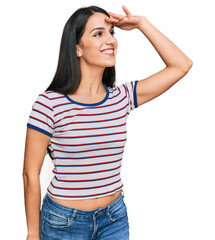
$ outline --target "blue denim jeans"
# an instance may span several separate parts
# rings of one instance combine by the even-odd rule
[[[98,208],[91,211],[84,211],[79,209],[67,207],[56,202],[47,194],[45,195],[40,213],[40,240],[108,240],[129,240],[129,225],[126,205],[124,201],[124,194],[123,189],[120,195],[115,201],[103,208]]]

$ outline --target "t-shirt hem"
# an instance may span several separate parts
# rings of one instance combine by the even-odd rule
[[[79,200],[90,199],[94,198],[103,197],[113,194],[118,191],[122,189],[124,185],[122,185],[122,186],[108,193],[99,195],[97,194],[93,196],[87,197],[80,196],[74,197],[70,197],[61,195],[61,196],[57,194],[51,193],[49,189],[47,187],[47,193],[48,195],[59,199],[70,200]]]

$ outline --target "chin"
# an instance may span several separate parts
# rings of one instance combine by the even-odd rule
[[[104,66],[105,68],[108,67],[114,67],[115,65],[116,64],[112,64]]]
[[[106,64],[105,62],[103,66],[106,67],[111,67],[115,66],[116,62],[114,61],[110,61],[108,64],[106,61]]]

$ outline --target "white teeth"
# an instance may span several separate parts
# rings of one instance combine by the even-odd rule
[[[103,53],[111,54],[115,51],[111,50],[107,50],[103,51]]]

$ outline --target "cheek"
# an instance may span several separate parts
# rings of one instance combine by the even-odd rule
[[[116,47],[118,47],[118,43],[117,39],[115,43]]]
[[[114,43],[115,52],[117,52],[118,47],[118,43],[116,39],[115,45]]]
[[[89,42],[86,46],[85,51],[86,55],[89,57],[91,56],[92,57],[100,54],[101,45],[100,43],[96,43],[94,42],[93,44]]]

